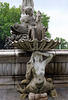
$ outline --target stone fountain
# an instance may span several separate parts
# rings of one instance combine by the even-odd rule
[[[28,63],[27,61],[26,67],[27,65],[26,74],[26,78],[23,80],[21,82],[22,88],[18,83],[17,87],[17,91],[21,93],[21,100],[25,100],[27,98],[30,100],[48,100],[48,95],[50,95],[52,97],[56,97],[57,95],[56,91],[52,82],[52,79],[51,78],[47,78],[46,80],[45,74],[45,70],[46,66],[51,60],[55,54],[53,54],[47,53],[47,51],[55,48],[59,43],[58,41],[54,41],[53,39],[50,40],[45,37],[45,32],[46,34],[47,29],[46,27],[42,25],[41,20],[41,13],[39,10],[35,16],[34,13],[34,4],[33,0],[23,0],[23,2],[21,8],[21,12],[22,12],[20,20],[21,24],[15,23],[14,26],[11,26],[11,33],[12,33],[11,37],[10,37],[6,39],[6,43],[5,45],[8,49],[8,47],[13,48],[11,47],[19,48],[26,52],[30,52],[32,54],[30,59]]]

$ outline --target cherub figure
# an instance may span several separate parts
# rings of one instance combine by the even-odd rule
[[[34,4],[33,0],[22,0],[22,4],[21,9],[22,14],[24,14],[24,8],[28,6],[33,8],[31,9],[34,9]]]
[[[24,96],[27,96],[25,95],[31,93],[29,92],[36,93],[45,93],[45,92],[49,94],[53,97],[57,96],[56,90],[54,88],[53,84],[50,82],[46,81],[46,78],[44,76],[45,72],[45,68],[48,63],[50,62],[53,57],[53,54],[44,53],[38,52],[34,52],[31,57],[29,62],[27,64],[26,76],[26,80],[24,80],[20,83],[25,84],[26,84],[25,88],[23,89],[18,85],[17,87],[18,91],[22,93],[22,97],[24,93]],[[48,57],[44,60],[43,61],[43,56]]]

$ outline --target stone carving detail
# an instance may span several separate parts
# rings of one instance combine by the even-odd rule
[[[34,40],[30,41],[32,40],[19,41],[14,41],[13,43],[14,47],[16,47],[20,49],[22,48],[24,51],[32,51],[30,52],[37,51],[45,51],[55,48],[57,45],[58,47],[59,42],[57,41],[51,40],[53,39],[50,40],[46,39],[48,40],[44,39],[40,41],[39,41],[36,39]],[[28,48],[28,49],[27,50],[27,48]]]
[[[5,46],[6,47],[10,48],[10,44],[9,46],[11,40],[11,42],[22,40],[27,39],[28,39],[28,32],[30,28],[31,27],[35,26],[36,23],[34,17],[33,16],[33,12],[32,7],[25,7],[24,10],[25,14],[23,16],[22,15],[20,19],[21,23],[22,24],[15,23],[14,26],[11,26],[11,36],[8,38],[7,38]],[[12,43],[11,44],[12,46]]]
[[[34,8],[33,4],[34,6],[33,0],[23,0],[23,2],[21,8],[22,13],[21,16],[20,20],[21,24],[16,23],[12,26],[11,27],[11,35],[6,41],[5,47],[9,47],[10,49],[10,45],[9,45],[10,43],[13,47],[12,43],[15,41],[22,41],[27,39],[28,40],[35,40],[36,39],[40,41],[41,40],[45,38],[45,35],[44,35],[47,30],[48,29],[44,27],[41,23],[41,13],[42,12],[38,11],[35,17],[34,14],[33,6]],[[11,40],[11,44],[10,42]]]
[[[36,39],[40,41],[40,40],[44,39],[45,36],[44,35],[46,30],[47,30],[41,23],[41,12],[39,10],[36,15],[36,25],[35,26],[30,28],[28,33],[29,39],[34,40]]]
[[[34,4],[33,0],[22,0],[22,4],[21,9],[22,14],[25,14],[24,9],[25,8],[28,6],[33,8],[31,9],[34,9]]]
[[[47,93],[39,94],[30,93],[29,96],[29,100],[48,100]]]
[[[48,99],[47,96],[45,98],[41,97],[46,94],[46,93],[50,95],[52,97],[56,97],[57,95],[56,91],[52,82],[52,79],[50,78],[46,79],[45,74],[45,69],[46,65],[50,62],[53,57],[53,54],[50,54],[46,53],[46,51],[54,48],[60,43],[51,39],[52,40],[50,40],[45,37],[46,35],[47,28],[42,25],[41,20],[41,13],[42,12],[38,11],[35,17],[34,14],[34,5],[33,0],[23,0],[23,2],[21,8],[21,12],[22,12],[20,20],[21,24],[15,23],[14,26],[11,26],[11,37],[9,37],[6,39],[6,43],[5,46],[8,47],[12,47],[12,46],[25,50],[23,51],[27,51],[32,52],[32,55],[29,62],[28,62],[26,66],[27,66],[26,75],[26,79],[21,81],[21,83],[23,87],[21,87],[18,83],[17,88],[18,92],[22,93],[21,94],[21,98],[22,100],[26,98],[28,96],[29,96],[29,100],[30,100],[31,96],[31,94],[30,94],[31,92],[33,96],[31,97],[37,98],[35,99],[31,99],[34,100],[46,100]],[[44,55],[46,59],[44,61]],[[36,97],[38,96],[39,98]],[[44,50],[44,54],[43,52]]]
[[[45,80],[47,79],[44,77],[45,73],[45,69],[46,65],[50,62],[53,57],[53,54],[44,53],[38,52],[33,52],[29,62],[27,63],[26,78],[25,80],[21,81],[21,84],[25,87],[22,89],[18,84],[17,87],[18,92],[22,93],[22,96],[24,94],[24,96],[21,97],[24,99],[26,99],[24,97],[25,95],[25,97],[31,92],[37,94],[43,93],[47,93],[53,97],[57,96],[56,90],[55,89],[52,83],[52,80],[50,79]],[[43,61],[43,56],[48,57],[44,60]]]
[[[39,10],[36,15],[37,16],[34,16],[33,5],[33,0],[23,0],[23,4],[24,3],[21,8],[23,11],[24,9],[24,13],[22,10],[22,14],[20,20],[21,24],[16,23],[12,26],[11,27],[11,36],[6,39],[6,43],[5,46],[6,48],[10,48],[15,47],[15,46],[20,48],[25,47],[23,49],[25,50],[25,48],[26,47],[22,45],[22,46],[18,46],[22,44],[19,44],[21,43],[25,44],[25,41],[29,41],[26,43],[29,43],[29,48],[32,47],[30,45],[36,42],[33,41],[39,42],[35,44],[37,45],[40,41],[39,47],[40,46],[41,46],[42,43],[44,46],[44,48],[48,47],[46,46],[46,42],[48,42],[48,39],[46,39],[45,34],[47,30],[47,28],[42,25],[41,20],[41,13]],[[49,46],[48,50],[52,48],[50,47],[55,48],[57,45],[59,43],[54,41],[53,39],[53,42],[49,43],[50,44],[52,45],[50,46]],[[31,50],[33,49],[30,49],[28,51],[34,51],[37,49],[35,48],[36,49]],[[30,3],[25,3],[28,1]],[[44,44],[42,40],[46,41],[44,42]],[[45,49],[44,50],[42,49],[41,51],[44,51]],[[55,42],[55,44],[53,44],[54,42]],[[31,42],[33,43],[30,43]],[[26,49],[27,50],[27,47]]]

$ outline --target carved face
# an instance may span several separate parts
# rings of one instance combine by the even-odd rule
[[[40,21],[41,19],[41,12],[39,10],[36,15],[36,21]]]
[[[31,6],[30,8],[29,6],[24,9],[26,14],[27,16],[27,14],[31,16],[33,15],[33,11]]]
[[[42,61],[42,55],[37,54],[35,55],[34,56],[34,61],[37,62],[38,62]]]

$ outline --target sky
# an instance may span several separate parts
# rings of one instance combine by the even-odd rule
[[[49,29],[48,29],[50,33],[52,38],[55,39],[56,37],[60,37],[66,40],[67,42],[68,40],[68,0],[33,0],[34,2],[34,8],[37,12],[39,10],[43,13],[48,15],[46,16],[50,16]],[[16,7],[20,7],[18,6],[22,4],[22,0],[0,0],[0,2],[6,2],[10,4],[10,6],[11,8],[14,4]]]

